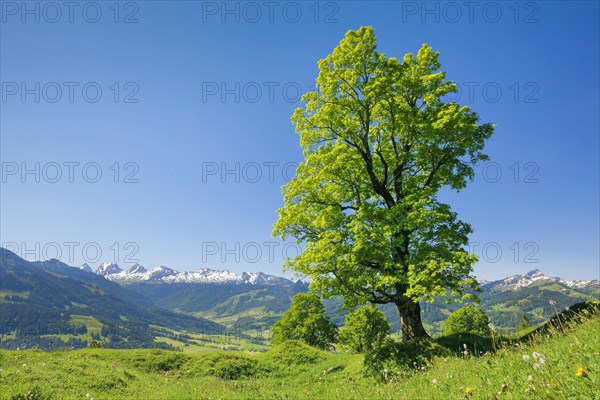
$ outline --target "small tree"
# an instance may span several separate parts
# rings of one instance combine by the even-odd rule
[[[283,314],[282,319],[276,322],[273,327],[273,338],[272,342],[275,344],[283,342],[287,340],[300,340],[311,346],[323,349],[329,349],[335,341],[337,334],[337,327],[324,315],[325,309],[317,295],[310,293],[297,293],[294,297],[289,309]]]
[[[469,333],[481,335],[489,335],[489,329],[488,327],[489,319],[481,309],[470,304],[467,304],[450,315],[445,324],[444,334],[449,335],[459,333]]]
[[[339,342],[351,350],[360,353],[370,351],[375,347],[382,343],[385,338],[390,332],[390,326],[384,314],[374,305],[370,305],[352,311],[346,318],[345,326],[340,331],[339,338]]]
[[[527,314],[523,313],[520,320],[518,324],[517,330],[520,331],[527,329],[533,326],[533,325],[526,315]]]

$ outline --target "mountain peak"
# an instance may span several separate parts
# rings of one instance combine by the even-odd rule
[[[96,274],[105,276],[122,272],[122,269],[119,267],[117,263],[104,262],[96,270]]]
[[[539,277],[545,277],[545,275],[538,269],[534,269],[523,275],[523,276],[528,278]]]
[[[140,274],[147,273],[147,272],[146,268],[145,268],[139,264],[136,263],[136,264],[129,269],[127,271],[128,274]]]

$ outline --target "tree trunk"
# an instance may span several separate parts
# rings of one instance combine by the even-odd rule
[[[423,326],[421,316],[421,308],[419,303],[408,299],[406,299],[402,302],[396,304],[399,312],[402,332],[402,340],[404,341],[415,338],[422,337],[429,337]]]

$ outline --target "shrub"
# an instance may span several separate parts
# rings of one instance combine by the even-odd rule
[[[470,304],[467,304],[457,310],[449,316],[444,326],[444,335],[451,335],[457,333],[470,333],[484,336],[489,334],[488,323],[489,325],[489,319],[481,309]]]
[[[257,360],[234,354],[218,353],[220,354],[212,354],[204,359],[208,367],[206,371],[209,375],[228,380],[235,380],[257,376],[263,373],[267,372],[258,362]]]
[[[375,347],[379,346],[381,343],[390,332],[390,326],[384,314],[375,305],[370,305],[352,311],[346,318],[345,326],[340,330],[339,341],[343,346],[355,352],[361,353],[366,351],[370,351]]]
[[[88,348],[102,348],[103,346],[101,341],[94,340],[88,343]]]
[[[134,362],[135,366],[147,372],[166,372],[180,369],[181,367],[189,358],[183,354],[159,350],[153,350],[149,352],[141,352]]]
[[[500,338],[495,339],[498,343],[494,344],[492,337],[488,336],[483,336],[470,333],[457,333],[436,339],[437,343],[457,354],[467,351],[473,355],[479,355],[480,353],[493,352],[496,350],[494,346],[498,346],[507,340]]]
[[[364,364],[365,374],[371,376],[388,381],[430,364],[431,360],[435,357],[446,357],[452,354],[449,350],[441,346],[431,339],[427,338],[420,338],[399,342],[388,337],[372,350],[365,354]]]
[[[314,364],[319,362],[325,360],[328,354],[322,351],[313,348],[299,341],[289,340],[272,347],[266,354],[267,357],[277,363],[285,366],[292,365]]]
[[[126,388],[128,384],[125,380],[120,377],[113,375],[101,375],[96,378],[90,387],[101,391],[109,391],[117,389],[122,389]]]

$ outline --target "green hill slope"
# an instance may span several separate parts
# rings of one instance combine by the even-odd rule
[[[598,399],[600,378],[600,318],[585,316],[581,318],[563,318],[561,323],[496,353],[476,356],[472,353],[435,359],[421,368],[407,372],[386,383],[364,376],[362,370],[362,356],[328,353],[298,345],[285,345],[260,354],[250,354],[237,352],[192,354],[153,350],[127,350],[91,349],[48,353],[36,351],[0,351],[0,384],[3,388],[0,398],[75,399],[87,398],[102,399],[184,399],[207,398],[236,399],[304,399],[308,398],[331,399],[476,399]],[[36,396],[25,397],[29,391]]]
[[[154,326],[159,326],[201,333],[212,333],[222,331],[222,326],[207,320],[156,308],[147,297],[136,303],[130,301],[136,294],[102,278],[90,277],[84,281],[60,274],[60,265],[50,271],[41,268],[38,264],[25,261],[7,250],[0,249],[0,342],[1,348],[36,347],[50,349],[60,347],[83,347],[91,340],[102,341],[104,346],[122,348],[154,347],[162,345],[154,342],[157,333]],[[142,303],[152,307],[142,307]]]

